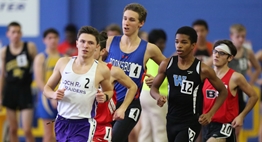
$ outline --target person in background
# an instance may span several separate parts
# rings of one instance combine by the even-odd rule
[[[198,37],[196,47],[194,49],[194,56],[200,60],[204,63],[206,63],[208,60],[211,55],[212,57],[212,43],[208,41],[207,42],[207,37],[209,30],[209,29],[208,25],[206,21],[202,19],[198,19],[192,23],[192,27],[196,30]]]
[[[72,24],[68,24],[65,28],[65,39],[58,47],[58,49],[59,53],[64,55],[71,56],[76,56],[78,52],[76,45],[77,35],[77,30],[76,26]]]
[[[145,31],[140,30],[138,33],[138,36],[142,39],[146,41],[148,41],[148,33]]]
[[[51,122],[56,118],[57,114],[57,101],[55,100],[50,100],[46,98],[43,94],[44,87],[47,81],[51,75],[55,66],[56,62],[58,61],[61,56],[58,51],[57,46],[58,48],[59,38],[59,34],[56,29],[51,28],[44,31],[43,36],[43,41],[46,47],[44,52],[38,54],[35,59],[34,64],[34,72],[36,84],[38,88],[38,95],[37,108],[37,113],[38,117],[43,119],[44,133],[43,138],[43,142],[55,142],[54,127],[53,123],[49,123]]]
[[[1,49],[0,53],[2,62],[0,78],[0,110],[3,104],[6,108],[6,115],[9,126],[9,134],[11,142],[18,142],[18,135],[17,133],[19,124],[17,118],[17,110],[20,110],[23,131],[27,142],[35,142],[32,132],[33,108],[34,107],[33,98],[31,87],[33,76],[32,68],[34,59],[37,53],[37,49],[34,43],[30,42],[26,42],[21,40],[22,35],[21,26],[18,22],[11,22],[8,26],[6,34],[10,42],[8,45]]]
[[[155,104],[155,100],[151,97],[150,96],[150,89],[144,82],[143,86],[140,99],[141,103],[142,111],[140,120],[141,124],[141,129],[139,135],[139,142],[167,142],[166,123],[167,106],[166,104],[162,107],[160,107]],[[164,50],[166,46],[166,44],[167,36],[164,30],[160,29],[154,29],[149,32],[148,38],[148,42],[155,44],[162,52],[162,54]],[[154,76],[158,75],[157,74],[158,68],[159,66],[152,60],[150,58],[146,65],[147,70],[147,74]],[[167,96],[168,92],[168,83],[166,78],[160,87],[160,94],[164,96]],[[145,80],[147,79],[146,77]]]
[[[261,72],[261,68],[257,59],[256,59],[254,54],[252,50],[245,48],[243,45],[246,40],[246,28],[241,24],[233,24],[230,28],[230,38],[237,50],[237,53],[231,61],[229,62],[228,66],[237,72],[241,73],[242,75],[246,77],[247,76],[248,66],[248,62],[250,62],[250,64],[254,69],[254,71],[250,77],[249,83],[253,86],[259,76],[260,72]],[[243,93],[240,89],[239,92],[239,113],[241,113],[245,107],[245,101]],[[239,138],[239,134],[242,127],[237,127],[236,129],[236,133],[237,139]]]
[[[122,34],[121,27],[119,25],[115,24],[112,24],[106,27],[106,32],[108,36],[114,36],[121,35]]]

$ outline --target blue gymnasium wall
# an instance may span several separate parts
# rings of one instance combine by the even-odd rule
[[[229,26],[235,23],[241,23],[245,25],[248,31],[247,35],[247,39],[251,40],[255,52],[262,47],[262,1],[260,0],[247,1],[241,0],[233,0],[229,1],[225,0],[215,1],[210,2],[202,0],[194,1],[178,1],[170,0],[162,1],[158,0],[150,1],[141,0],[136,2],[140,3],[145,6],[148,12],[148,16],[145,24],[142,30],[149,31],[153,28],[162,28],[166,31],[168,36],[167,47],[164,53],[167,57],[168,56],[175,51],[174,46],[174,36],[177,29],[182,26],[186,25],[191,26],[192,21],[198,18],[202,18],[208,21],[210,29],[210,32],[207,39],[212,42],[218,39],[229,39]],[[44,1],[40,0],[40,34],[47,28],[52,27],[56,28],[60,33],[62,42],[64,35],[63,29],[67,23],[73,23],[80,27],[83,25],[91,25],[95,27],[99,30],[101,30],[110,23],[114,23],[121,24],[123,9],[125,5],[135,1],[127,0],[123,1],[95,0],[58,0],[54,1],[48,0]],[[35,42],[40,52],[44,50],[44,46],[42,42],[42,36],[41,34],[37,37],[27,38],[23,39]],[[3,28],[0,31],[0,39],[4,45],[8,43]]]
[[[174,46],[174,36],[177,29],[182,26],[186,25],[191,26],[192,21],[198,18],[202,18],[208,21],[210,29],[210,34],[208,35],[208,39],[213,42],[214,41],[221,38],[225,39],[229,38],[229,25],[236,23],[241,23],[245,25],[248,31],[247,38],[251,40],[254,46],[255,51],[262,47],[262,39],[261,41],[262,33],[262,1],[260,0],[247,1],[241,0],[227,0],[211,1],[201,0],[193,1],[171,0],[167,0],[163,1],[157,0],[149,1],[142,0],[136,1],[144,5],[148,12],[148,16],[145,24],[142,30],[149,31],[153,28],[163,28],[167,33],[168,37],[167,48],[164,53],[167,57],[168,56],[175,51]],[[108,24],[112,22],[116,23],[121,24],[122,12],[125,5],[134,1],[129,0],[121,1],[116,1],[101,0],[97,1],[93,1],[92,18],[91,24],[99,29],[101,29]]]

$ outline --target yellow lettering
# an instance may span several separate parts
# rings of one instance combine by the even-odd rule
[[[6,70],[7,72],[17,67],[17,64],[16,59],[14,59],[12,60],[8,62],[7,62],[6,66]]]
[[[22,78],[24,73],[24,71],[19,68],[17,68],[13,70],[13,76],[15,77]]]

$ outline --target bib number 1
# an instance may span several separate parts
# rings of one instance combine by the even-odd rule
[[[110,127],[105,127],[105,131],[106,131],[104,138],[104,140],[111,141],[111,135],[112,137],[111,131],[112,133],[112,128]]]

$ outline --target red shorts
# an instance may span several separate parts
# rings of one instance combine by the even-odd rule
[[[97,124],[95,133],[93,138],[93,142],[111,142],[112,138],[112,126],[109,122],[109,124],[105,124],[101,125],[102,124]]]

